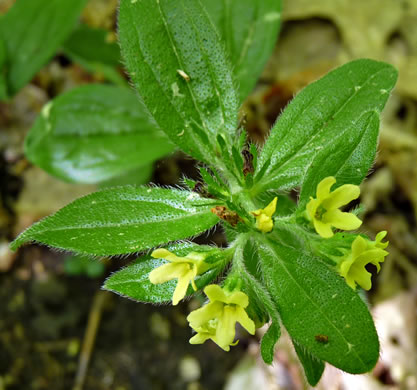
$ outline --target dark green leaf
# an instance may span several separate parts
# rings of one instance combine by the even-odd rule
[[[324,362],[316,358],[312,355],[304,348],[300,345],[295,342],[293,342],[294,347],[298,357],[304,369],[305,374],[308,382],[312,387],[316,386],[320,379],[323,373],[325,366]]]
[[[40,69],[55,53],[68,36],[75,25],[86,0],[73,0],[69,1],[55,0],[17,0],[10,10],[0,20],[0,35],[2,35],[7,47],[8,67],[8,81],[9,91],[12,95],[29,82]]]
[[[379,114],[382,110],[397,79],[397,71],[389,64],[366,59],[361,59],[349,63],[331,72],[319,80],[309,85],[297,95],[285,110],[273,128],[260,156],[257,171],[259,183],[254,182],[258,193],[265,189],[290,189],[302,184],[308,168],[319,151],[321,155],[330,152],[335,141],[352,138],[357,138],[355,132],[364,133],[364,126],[356,127],[358,118],[366,119],[363,115],[372,111]],[[368,163],[365,158],[361,163],[361,174]],[[366,136],[374,137],[374,131],[366,131]],[[266,168],[265,174],[260,178],[260,172]],[[369,145],[371,141],[362,140],[364,144]]]
[[[129,73],[140,96],[160,127],[165,131],[172,141],[190,155],[203,161],[212,163],[217,157],[214,153],[214,142],[217,134],[222,133],[229,138],[235,138],[238,105],[232,79],[232,73],[220,40],[208,16],[199,1],[191,0],[143,0],[137,1],[121,0],[119,18],[119,32],[122,51]]]
[[[241,103],[246,98],[255,85],[267,61],[271,55],[276,42],[281,20],[281,0],[233,0],[229,1],[219,0],[203,0],[203,3],[211,17],[225,43],[229,55],[232,62],[236,81],[239,87],[239,95]]]
[[[49,173],[66,181],[94,183],[111,178],[131,169],[148,164],[172,151],[173,147],[164,134],[160,132],[136,97],[129,89],[106,85],[97,84],[80,87],[60,96],[45,106],[25,141],[25,154],[31,161]]]
[[[281,334],[281,332],[279,324],[275,322],[272,322],[267,331],[264,335],[261,340],[261,355],[265,363],[272,364],[274,358],[274,354],[275,346]]]
[[[332,190],[346,183],[359,185],[365,177],[375,158],[376,153],[379,128],[379,114],[374,111],[365,113],[358,118],[352,121],[351,132],[333,140],[325,149],[318,151],[305,171],[304,181],[301,186],[301,192],[299,200],[299,206],[302,207],[307,203],[311,196],[315,197],[318,183],[327,176],[335,176],[337,183]]]
[[[81,25],[74,30],[69,38],[63,45],[63,51],[69,58],[78,63],[88,71],[101,74],[106,78],[111,81],[122,86],[126,86],[126,81],[116,68],[120,67],[121,63],[121,57],[119,45],[109,39],[112,33],[107,30],[101,29],[94,29],[86,25]]]
[[[267,288],[275,302],[283,323],[293,340],[304,347],[310,353],[319,359],[326,361],[347,372],[357,374],[370,371],[374,366],[379,356],[379,343],[373,321],[367,307],[358,294],[347,285],[345,281],[320,260],[303,251],[264,239],[259,244],[259,256]]]
[[[167,263],[161,259],[155,259],[148,255],[141,258],[119,271],[111,275],[104,283],[103,289],[108,290],[137,301],[151,303],[163,303],[171,301],[176,285],[176,281],[172,280],[168,282],[154,285],[149,280],[149,273],[154,269]],[[167,247],[168,250],[179,256],[184,256],[191,252],[202,252],[213,251],[212,247],[199,245],[190,243],[182,243]],[[222,270],[221,263],[219,267],[215,267],[203,274],[196,277],[195,281],[198,289],[201,289],[215,279]],[[186,295],[193,295],[194,291],[190,286]]]
[[[200,233],[212,227],[217,223],[218,219],[210,210],[213,205],[195,193],[169,189],[125,186],[107,189],[94,193],[76,200],[63,208],[53,215],[46,218],[35,224],[18,236],[11,245],[11,249],[16,249],[27,241],[34,241],[62,249],[88,254],[104,256],[137,252],[146,249],[171,241],[183,239]]]

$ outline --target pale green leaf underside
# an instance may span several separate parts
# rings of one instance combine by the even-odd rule
[[[241,102],[247,97],[255,85],[266,63],[271,55],[276,42],[281,20],[281,0],[203,0],[204,5],[217,28],[225,44],[228,53],[232,62],[235,79],[239,89],[239,97]]]
[[[127,186],[106,189],[78,199],[63,208],[56,213],[35,224],[18,236],[11,245],[11,249],[16,249],[26,242],[33,241],[61,249],[88,254],[104,256],[131,253],[141,251],[171,241],[183,239],[203,232],[216,224],[219,220],[210,210],[211,206],[207,199],[201,198],[195,193],[184,191],[158,188],[136,187]]]
[[[234,89],[231,69],[227,61],[219,36],[200,2],[195,0],[142,0],[134,2],[130,0],[121,0],[119,18],[119,33],[121,46],[127,69],[139,95],[156,121],[176,145],[192,156],[206,162],[212,161],[214,155],[214,141],[218,132],[234,138],[236,129],[238,105]]]
[[[314,258],[299,250],[276,243],[266,241],[259,245],[259,254],[262,260],[261,264],[268,290],[275,301],[283,323],[293,340],[314,356],[350,373],[362,373],[367,372],[373,368],[379,356],[379,344],[372,318],[365,304],[354,290],[348,287],[343,279],[339,277],[318,259]],[[327,343],[320,343],[316,338],[317,334],[329,337]]]
[[[9,93],[12,95],[25,85],[54,54],[73,29],[84,5],[87,0],[73,0],[69,1],[55,0],[17,0],[10,10],[0,20],[0,33],[3,37],[7,46],[8,68],[8,80]]]
[[[133,92],[126,88],[98,84],[80,87],[60,96],[46,105],[25,140],[25,154],[34,163],[52,175],[67,181],[89,183],[96,183],[111,178],[131,169],[151,163],[172,151],[173,147],[171,143],[152,120]]]
[[[172,280],[168,282],[160,284],[152,284],[149,279],[149,273],[154,269],[166,264],[165,260],[152,258],[149,254],[140,258],[119,271],[112,274],[104,283],[103,289],[108,290],[137,301],[149,303],[165,303],[171,301],[176,285],[176,280]],[[206,246],[189,243],[181,243],[167,247],[168,250],[174,253],[178,256],[184,256],[192,252],[202,252],[214,249]],[[202,288],[216,278],[222,267],[215,267],[201,275],[197,276],[195,280],[198,289]],[[186,295],[190,295],[195,292],[190,286]]]
[[[258,166],[258,173],[264,164],[269,164],[266,173],[257,185],[259,192],[263,189],[290,189],[301,185],[304,179],[305,167],[309,165],[319,151],[329,148],[335,140],[352,137],[352,132],[364,131],[355,127],[356,121],[368,112],[381,112],[397,79],[397,71],[389,64],[366,59],[361,59],[349,63],[329,73],[321,79],[309,85],[298,94],[284,111],[273,128],[261,154]],[[370,168],[363,165],[361,172]]]

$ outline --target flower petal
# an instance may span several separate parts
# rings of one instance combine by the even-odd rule
[[[226,305],[223,310],[223,314],[220,316],[216,332],[216,342],[220,347],[224,348],[231,345],[233,343],[235,336],[235,327],[236,323],[235,312],[235,308],[231,306]]]
[[[362,222],[357,216],[351,213],[343,212],[338,209],[334,209],[326,212],[323,216],[323,222],[326,222],[339,229],[346,230],[355,230],[361,226]]]
[[[329,176],[320,181],[320,182],[317,187],[316,196],[318,200],[324,200],[329,195],[331,187],[336,183],[336,180],[333,176]]]
[[[205,287],[204,292],[207,296],[211,302],[218,301],[223,302],[227,302],[227,297],[225,293],[221,287],[215,284],[212,284]]]
[[[193,272],[188,265],[188,271],[187,271],[183,273],[178,277],[178,281],[174,292],[172,302],[174,306],[178,304],[185,296],[190,282],[193,278]]]
[[[255,332],[255,324],[253,320],[249,318],[249,317],[246,311],[241,307],[237,307],[235,308],[236,312],[236,321],[240,323],[242,327],[246,329],[249,333],[253,335]]]
[[[149,279],[152,284],[160,284],[176,278],[183,273],[183,267],[187,267],[187,265],[179,264],[167,263],[155,269],[149,273]]]
[[[306,206],[307,216],[310,221],[312,221],[315,217],[317,210],[321,203],[321,201],[313,198],[310,198],[310,201],[308,202]]]
[[[205,332],[201,333],[198,333],[193,336],[189,341],[190,344],[203,344],[206,340],[210,339],[213,335],[209,334],[211,333],[206,333]]]
[[[228,296],[226,302],[228,304],[233,304],[238,305],[244,308],[246,308],[247,307],[249,303],[249,299],[247,295],[244,293],[240,291],[235,291]]]
[[[265,213],[268,217],[272,217],[276,210],[277,201],[277,197],[276,197],[263,209],[264,215]]]
[[[371,280],[371,274],[363,267],[355,267],[355,265],[353,265],[349,273],[350,277],[359,285],[364,289],[369,291],[372,285]]]
[[[382,242],[382,238],[383,240],[387,234],[387,231],[382,231],[378,233],[375,238],[375,245],[377,248],[384,249],[388,246],[389,242]]]
[[[193,311],[187,316],[187,320],[192,328],[196,331],[209,321],[213,319],[218,318],[222,313],[224,305],[220,302],[216,302],[212,303],[209,303],[201,308]]]
[[[151,256],[155,258],[162,258],[167,260],[171,262],[177,262],[175,263],[184,262],[182,263],[187,262],[187,258],[179,257],[173,253],[164,248],[158,248],[151,253]]]
[[[359,236],[357,236],[353,242],[352,245],[352,255],[354,259],[356,258],[364,252],[367,248],[367,242],[363,237]]]
[[[334,191],[330,193],[327,199],[323,200],[323,207],[327,210],[331,210],[336,209],[349,203],[353,200],[358,198],[360,194],[360,190],[359,186],[354,185],[350,184],[345,184],[338,188]]]
[[[315,219],[314,218],[313,223],[316,231],[321,237],[325,238],[329,238],[333,236],[334,234],[331,228],[331,224],[329,223],[325,223],[319,220]]]

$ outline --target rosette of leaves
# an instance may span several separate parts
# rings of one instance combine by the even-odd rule
[[[237,270],[250,303],[248,313],[259,322],[271,321],[261,343],[261,353],[267,364],[272,362],[275,343],[283,326],[288,331],[310,384],[317,384],[327,362],[349,373],[365,373],[373,368],[379,356],[379,344],[374,324],[365,301],[335,272],[331,258],[338,253],[337,248],[350,246],[357,233],[338,233],[327,239],[320,237],[303,217],[307,201],[315,195],[317,184],[325,177],[334,176],[339,184],[361,184],[374,160],[377,147],[380,114],[396,81],[397,71],[386,63],[362,59],[345,64],[308,86],[295,97],[278,119],[262,149],[248,142],[244,131],[238,126],[238,113],[242,96],[237,69],[255,69],[252,63],[260,60],[256,49],[263,41],[239,39],[224,45],[224,39],[234,39],[233,35],[220,35],[213,23],[215,16],[209,14],[198,0],[121,0],[119,16],[120,42],[126,65],[138,95],[154,121],[179,148],[201,162],[201,184],[185,179],[186,187],[182,189],[147,187],[121,187],[106,189],[77,200],[23,232],[12,244],[13,250],[29,240],[53,247],[96,256],[107,256],[141,252],[162,245],[180,257],[192,252],[209,252],[213,267],[196,278],[197,289],[202,289],[220,274]],[[154,285],[149,282],[149,273],[165,261],[145,255],[106,280],[104,288],[138,301],[158,303],[170,301],[175,287],[175,281]],[[266,41],[275,41],[268,34],[276,34],[280,9],[276,2],[256,1],[256,34],[266,33]],[[225,250],[181,241],[204,232],[218,224],[224,226],[230,245]],[[279,197],[272,232],[264,233],[258,230],[252,212],[264,208],[275,196]],[[240,67],[233,67],[236,58],[229,49],[237,42],[244,42],[246,55]],[[289,206],[284,194],[293,188],[300,191],[298,203]],[[244,13],[238,2],[230,2]],[[190,286],[188,294],[195,293]]]

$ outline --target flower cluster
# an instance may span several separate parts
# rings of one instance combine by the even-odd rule
[[[187,319],[191,327],[198,333],[190,339],[190,344],[203,344],[206,340],[211,339],[223,349],[229,352],[230,346],[234,345],[235,331],[236,322],[239,322],[252,336],[255,332],[255,323],[248,315],[245,310],[249,303],[248,295],[240,291],[229,291],[217,285],[209,285],[203,290],[211,302],[201,308],[194,311],[188,315]]]
[[[201,308],[194,311],[187,317],[191,327],[198,333],[190,339],[190,344],[201,344],[210,338],[223,349],[228,351],[234,343],[236,322],[240,323],[249,333],[254,334],[255,330],[255,323],[248,315],[245,310],[249,303],[248,296],[237,288],[232,291],[213,284],[206,287],[204,291],[211,302]],[[158,249],[152,252],[152,257],[165,259],[170,262],[150,271],[149,278],[151,283],[156,284],[164,283],[173,279],[178,279],[177,285],[173,295],[173,306],[185,297],[189,284],[196,290],[195,277],[207,271],[212,266],[204,261],[207,257],[207,253],[191,252],[184,257],[180,257],[165,249]]]
[[[276,210],[277,200],[277,196],[263,209],[259,209],[251,212],[254,217],[255,217],[256,221],[256,228],[262,232],[265,233],[272,231],[273,227],[273,221],[272,217]]]
[[[356,284],[366,290],[371,289],[371,274],[366,270],[365,266],[368,264],[374,264],[377,268],[378,273],[380,270],[380,263],[384,262],[385,258],[388,254],[384,249],[388,246],[388,242],[381,242],[388,232],[382,231],[378,233],[374,242],[371,241],[359,236],[354,240],[350,251],[340,258],[338,265],[338,269],[341,276],[345,278],[347,284],[354,289],[356,289]]]
[[[313,225],[317,233],[324,238],[329,238],[334,235],[333,228],[345,230],[354,230],[360,227],[362,222],[358,217],[351,213],[346,212],[342,212],[339,208],[358,198],[360,194],[360,190],[358,186],[349,184],[342,185],[332,192],[331,188],[336,182],[335,177],[327,177],[318,184],[316,192],[316,198],[311,198],[306,207],[306,214],[307,218]],[[368,264],[376,265],[378,273],[380,269],[380,265],[384,260],[388,253],[384,249],[388,246],[388,242],[382,242],[382,239],[386,236],[387,232],[383,231],[376,236],[376,241],[373,242],[358,235],[353,242],[350,251],[341,250],[346,252],[343,257],[334,258],[337,262],[337,270],[341,276],[345,278],[347,284],[355,290],[357,285],[368,291],[371,287],[371,274],[364,268]]]
[[[362,221],[352,213],[342,212],[339,208],[349,203],[353,200],[358,198],[360,194],[359,186],[348,184],[343,185],[331,192],[330,189],[336,182],[335,177],[327,177],[318,184],[316,194],[317,198],[312,198],[306,206],[307,218],[312,222],[317,233],[324,238],[328,238],[333,236],[333,227],[344,230],[354,230],[360,227]]]
[[[168,260],[170,262],[153,270],[149,275],[150,282],[154,284],[161,284],[173,279],[178,279],[177,285],[173,295],[172,304],[177,305],[185,296],[190,282],[195,292],[198,290],[194,280],[196,276],[205,272],[211,267],[206,263],[204,261],[207,256],[206,253],[191,252],[184,257],[180,257],[172,253],[166,249],[161,248],[153,251],[151,256],[155,258]]]

